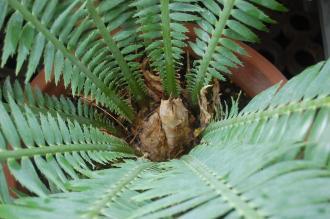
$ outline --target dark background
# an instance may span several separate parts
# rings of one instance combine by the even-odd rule
[[[275,65],[288,79],[291,78],[309,66],[325,59],[323,47],[322,32],[319,9],[318,0],[278,0],[288,7],[289,11],[288,13],[278,13],[270,12],[271,17],[278,21],[278,24],[271,26],[269,33],[258,33],[261,39],[261,43],[256,45],[250,45],[256,49]]]

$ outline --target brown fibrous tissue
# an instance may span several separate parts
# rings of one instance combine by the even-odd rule
[[[185,106],[180,98],[174,99],[170,98],[169,100],[161,100],[161,103],[158,109],[144,122],[141,133],[140,132],[141,150],[145,156],[154,161],[161,161],[170,159],[175,157],[185,150],[185,147],[189,146],[193,139],[193,130],[192,130],[189,118],[189,113]]]

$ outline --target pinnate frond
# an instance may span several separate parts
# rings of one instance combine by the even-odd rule
[[[62,193],[54,195],[52,197],[48,202],[44,202],[44,199],[29,198],[24,200],[20,200],[21,207],[15,206],[0,206],[0,215],[3,217],[21,217],[23,216],[27,219],[34,217],[36,212],[42,218],[55,218],[65,214],[66,217],[73,218],[81,218],[85,217],[90,218],[97,218],[101,215],[111,218],[128,218],[131,211],[135,210],[141,206],[133,202],[130,198],[138,193],[131,189],[130,186],[138,181],[140,176],[153,166],[153,164],[142,160],[136,161],[125,161],[125,163],[118,165],[114,168],[100,171],[96,171],[91,179],[80,180],[72,181],[69,187],[74,191],[69,193]],[[51,199],[56,199],[62,204],[66,206],[70,206],[70,208],[61,209],[56,206],[57,201]],[[28,204],[31,201],[37,204],[38,207],[34,209]]]
[[[183,23],[188,22],[192,22],[197,20],[199,18],[194,14],[202,9],[196,4],[198,0],[177,0],[171,1],[167,0],[163,1],[153,0],[149,1],[141,0],[137,0],[132,5],[132,7],[136,7],[138,12],[134,15],[136,18],[136,22],[139,26],[138,32],[141,32],[140,37],[144,40],[146,53],[151,63],[152,68],[159,73],[162,79],[164,89],[167,96],[177,97],[180,93],[180,86],[177,81],[176,78],[178,72],[182,66],[182,60],[187,38],[186,34],[188,30]]]
[[[8,105],[10,95],[14,99],[16,103],[22,110],[24,106],[28,106],[35,115],[39,116],[40,113],[45,115],[50,114],[54,117],[56,117],[58,113],[63,119],[67,120],[76,121],[80,123],[80,124],[91,125],[96,128],[108,130],[110,133],[117,134],[118,132],[109,118],[99,112],[98,112],[96,108],[91,106],[83,100],[79,99],[75,101],[69,98],[63,96],[59,97],[51,96],[42,93],[38,88],[34,88],[27,84],[23,87],[17,80],[12,84],[8,78],[0,88],[0,100],[9,113],[10,109]]]
[[[197,26],[194,31],[197,37],[195,42],[191,42],[190,45],[193,50],[200,58],[196,60],[190,74],[187,75],[188,88],[191,94],[192,102],[196,104],[201,88],[207,85],[211,82],[212,78],[216,78],[220,80],[225,80],[224,75],[230,74],[230,68],[234,68],[242,64],[236,54],[247,55],[245,51],[239,44],[240,41],[253,42],[257,42],[258,38],[253,29],[264,31],[267,30],[266,24],[275,22],[267,16],[259,6],[263,6],[273,10],[282,11],[286,10],[284,6],[274,0],[268,1],[250,0],[207,0],[200,2],[205,10],[199,12],[201,20],[197,21]]]
[[[22,65],[28,57],[28,69],[26,73],[26,82],[28,82],[36,71],[39,63],[42,63],[42,56],[45,68],[46,80],[50,79],[53,72],[56,84],[62,77],[66,86],[70,85],[73,94],[79,94],[81,93],[94,99],[99,103],[106,106],[114,112],[128,120],[132,120],[134,116],[134,112],[127,102],[123,100],[117,88],[128,85],[125,78],[120,79],[117,67],[117,72],[111,72],[117,65],[112,53],[103,39],[98,29],[94,26],[87,10],[84,2],[79,0],[71,1],[65,1],[60,3],[56,0],[52,0],[47,4],[37,1],[33,3],[29,1],[5,0],[0,0],[10,7],[16,10],[13,14],[11,11],[5,11],[10,18],[7,24],[5,40],[2,59],[2,64],[6,63],[9,56],[14,55],[17,49],[17,72],[19,72]],[[131,81],[141,84],[141,79],[133,78],[139,74],[133,73]],[[108,22],[113,22],[114,18],[110,18]],[[127,44],[121,45],[126,48]],[[110,12],[105,10],[103,13]],[[124,24],[124,21],[118,24]]]
[[[329,146],[329,116],[330,111],[329,107],[330,81],[330,59],[326,62],[322,62],[308,68],[304,72],[292,79],[279,90],[279,85],[275,85],[257,96],[241,111],[237,117],[211,124],[205,131],[203,141],[212,144],[215,142],[221,142],[262,143],[289,141],[301,142],[308,141],[315,143],[310,145],[301,155],[307,159],[316,161],[328,166],[330,153]],[[286,155],[293,157],[301,151],[296,151],[296,153]]]
[[[8,110],[0,102],[0,117],[1,121],[0,130],[0,161],[7,164],[12,175],[25,187],[32,192],[40,196],[44,196],[50,192],[49,189],[56,191],[59,189],[66,192],[65,182],[70,179],[76,179],[82,176],[89,177],[93,175],[92,170],[96,163],[105,164],[115,159],[127,156],[131,156],[132,151],[128,145],[122,140],[105,134],[99,130],[90,126],[85,125],[81,125],[76,121],[64,120],[59,114],[55,117],[49,113],[36,116],[28,106],[19,107],[9,95]],[[50,187],[46,187],[41,180],[41,176],[38,171],[48,180]]]

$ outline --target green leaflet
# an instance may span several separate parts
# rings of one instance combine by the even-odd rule
[[[15,12],[10,18],[7,25],[6,31],[6,35],[4,45],[5,45],[3,49],[1,66],[3,67],[7,61],[8,57],[12,55],[13,55],[16,49],[21,33],[22,28],[23,20],[22,16],[17,12]]]
[[[5,175],[3,166],[0,166],[0,204],[5,203],[10,203],[12,199],[10,196],[7,181],[7,179]],[[3,136],[0,131],[0,151],[6,149],[6,144],[5,140]]]
[[[7,2],[4,0],[0,0],[0,8],[2,8],[2,12],[0,16],[0,29],[1,29],[4,22],[5,18],[7,14],[8,6]]]
[[[38,64],[39,64],[44,48],[45,44],[45,40],[46,40],[43,34],[39,33],[37,35],[33,44],[31,55],[30,54],[29,61],[28,70],[26,74],[26,83],[28,83],[36,70]]]
[[[278,11],[287,11],[286,7],[283,5],[279,3],[275,0],[271,0],[264,2],[266,1],[258,0],[249,0],[254,3],[259,4],[270,9]]]
[[[11,110],[11,114],[15,123],[17,130],[17,131],[21,137],[23,142],[25,146],[30,147],[34,144],[32,137],[27,131],[28,130],[29,130],[28,124],[18,106],[17,106],[12,98],[10,98],[9,101],[9,105]],[[4,128],[5,127],[1,128],[4,129]]]
[[[16,162],[18,161],[12,160],[8,160],[7,164],[12,174],[18,181],[19,182],[26,187],[26,188],[39,196],[46,196],[46,194],[50,192],[48,190],[46,187],[41,181],[38,176],[36,171],[33,166],[32,162],[27,158],[22,158],[21,163]]]
[[[3,170],[3,168],[1,165],[0,170],[0,195],[1,193],[0,198],[0,205],[4,203],[11,203],[12,199],[10,196],[6,178]]]
[[[0,103],[0,118],[2,122],[1,122],[0,126],[5,137],[6,137],[7,141],[12,147],[16,148],[20,148],[21,146],[17,131],[12,121],[4,107],[2,103]]]
[[[27,57],[30,52],[31,47],[32,49],[34,34],[34,30],[32,26],[28,24],[24,24],[26,25],[24,26],[21,34],[21,38],[24,39],[19,42],[17,62],[16,69],[16,74],[18,74],[19,73],[21,69],[23,64]]]

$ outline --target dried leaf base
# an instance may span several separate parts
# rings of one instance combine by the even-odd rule
[[[142,129],[139,135],[141,145],[140,146],[141,152],[149,159],[153,161],[163,161],[177,157],[193,142],[193,130],[190,116],[188,111],[180,98],[176,99],[162,100],[160,105],[151,116],[144,121],[142,125]]]

